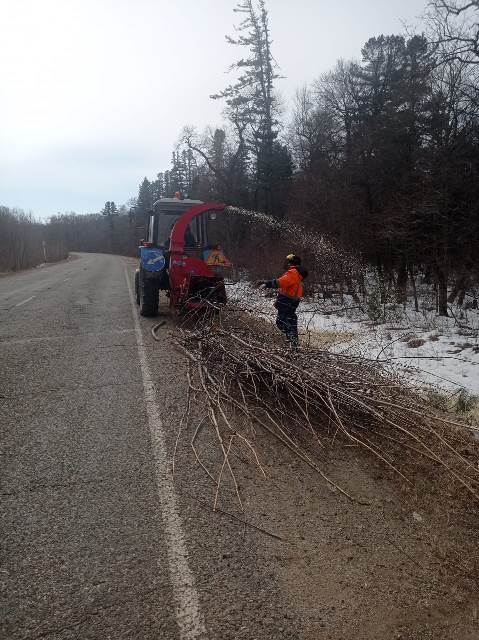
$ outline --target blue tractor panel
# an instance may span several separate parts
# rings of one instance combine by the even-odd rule
[[[140,246],[140,260],[142,268],[150,272],[158,272],[162,271],[165,267],[166,261],[164,253],[161,248],[148,247]]]

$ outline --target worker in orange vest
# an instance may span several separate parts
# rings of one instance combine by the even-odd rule
[[[298,319],[296,311],[303,296],[303,287],[302,283],[308,274],[307,270],[301,267],[301,258],[294,254],[289,254],[286,258],[284,266],[286,270],[284,274],[276,279],[265,281],[260,281],[257,283],[261,288],[268,289],[277,289],[278,293],[275,305],[277,312],[276,325],[285,335],[292,347],[296,348],[298,345]]]

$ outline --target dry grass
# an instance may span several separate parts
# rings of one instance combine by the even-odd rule
[[[311,330],[304,333],[300,332],[300,342],[303,347],[318,349],[328,349],[334,346],[353,343],[358,337],[357,333],[350,331],[345,331],[323,330],[319,331]]]

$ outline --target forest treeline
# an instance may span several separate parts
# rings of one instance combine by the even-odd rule
[[[101,212],[92,214],[81,214],[69,213],[52,215],[47,221],[37,219],[31,214],[26,214],[23,210],[0,206],[0,272],[16,271],[33,267],[45,262],[55,262],[65,259],[71,251],[77,251],[120,254],[125,255],[136,255],[138,243],[144,228],[136,228],[132,209],[124,205],[117,208],[114,202],[107,202]]]
[[[309,86],[300,88],[288,116],[275,87],[281,72],[273,55],[268,15],[264,0],[242,0],[235,9],[241,20],[228,42],[241,51],[232,83],[210,97],[224,104],[224,124],[198,133],[194,126],[185,126],[172,153],[172,164],[153,179],[143,178],[136,199],[120,210],[110,201],[101,213],[93,216],[63,216],[52,221],[63,225],[66,248],[132,253],[151,205],[158,197],[173,196],[177,191],[202,200],[216,199],[290,220],[329,237],[337,245],[362,257],[394,290],[397,301],[402,302],[418,273],[437,287],[439,312],[446,316],[451,289],[459,296],[478,279],[479,205],[479,71],[478,30],[479,0],[432,0],[427,6],[420,33],[371,37],[364,45],[359,61],[339,60],[336,66]],[[245,262],[256,252],[265,253],[254,236],[236,239],[245,249]]]
[[[237,8],[245,17],[238,29],[239,37],[228,41],[249,51],[249,56],[238,61],[239,80],[212,98],[225,100],[225,126],[198,134],[194,128],[186,126],[173,153],[171,168],[159,174],[151,183],[145,177],[138,196],[138,215],[142,215],[146,202],[162,195],[172,196],[178,190],[200,199],[220,199],[296,221],[335,240],[338,245],[358,253],[395,287],[397,301],[404,301],[408,286],[418,273],[437,286],[439,313],[447,315],[448,287],[453,281],[455,294],[463,297],[465,289],[477,282],[479,230],[479,73],[478,26],[479,2],[430,2],[421,35],[396,35],[372,37],[363,47],[360,61],[339,61],[333,69],[297,92],[291,121],[282,125],[280,103],[273,87],[278,76],[272,53],[267,11],[263,2],[244,2]]]
[[[64,240],[64,230],[62,226],[54,223],[46,224],[35,220],[31,215],[27,215],[23,211],[0,206],[0,272],[15,271],[29,268],[45,262],[55,262],[66,258],[68,254],[67,246]]]

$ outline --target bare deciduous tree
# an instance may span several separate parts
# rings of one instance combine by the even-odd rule
[[[431,26],[435,42],[442,50],[443,56],[472,64],[479,64],[479,0],[432,0],[428,6],[427,18]]]

